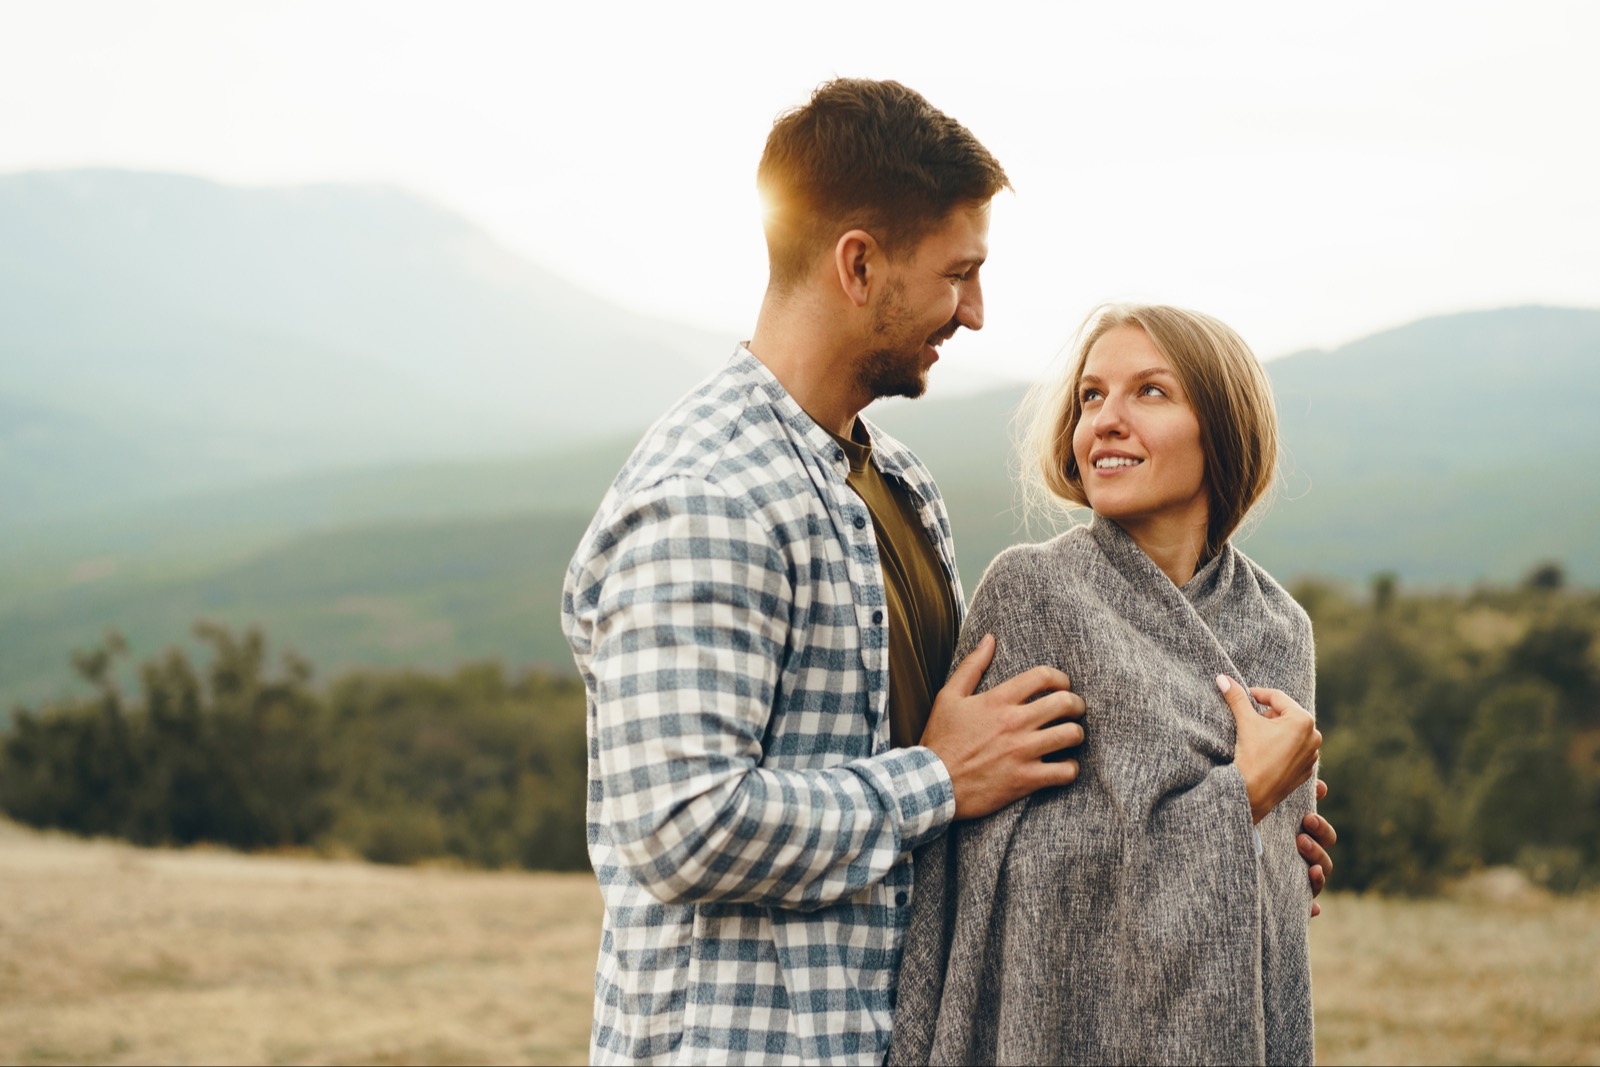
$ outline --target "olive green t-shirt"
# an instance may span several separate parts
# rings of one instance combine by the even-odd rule
[[[934,697],[943,685],[951,663],[956,635],[956,609],[951,585],[936,548],[920,520],[913,497],[900,481],[886,476],[870,461],[872,444],[863,424],[857,419],[851,439],[833,435],[850,462],[849,486],[865,503],[873,520],[887,598],[889,684],[888,701],[892,744],[898,748],[918,744],[929,715]]]

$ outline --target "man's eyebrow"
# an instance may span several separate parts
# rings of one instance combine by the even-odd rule
[[[986,261],[986,255],[977,255],[957,258],[948,263],[943,270],[947,272],[953,271],[959,268],[973,269],[982,266]]]

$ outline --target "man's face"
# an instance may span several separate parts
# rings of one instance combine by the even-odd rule
[[[873,308],[871,348],[860,365],[859,377],[862,387],[875,397],[894,396],[919,397],[926,389],[928,371],[938,358],[937,347],[963,326],[974,331],[983,325],[983,306],[979,272],[986,258],[990,206],[985,202],[958,205],[933,232],[924,237],[914,250],[889,262],[887,276]]]

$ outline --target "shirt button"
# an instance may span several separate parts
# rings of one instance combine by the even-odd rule
[[[882,624],[884,616],[882,610],[875,610],[872,616],[872,622],[875,624]]]
[[[856,515],[853,521],[855,528],[859,530],[864,528],[866,524],[865,518],[860,515]]]
[[[842,450],[836,450],[834,454],[834,458],[836,462],[842,462],[845,458],[844,454]]]
[[[896,893],[895,900],[896,906],[903,907],[906,905],[908,897],[906,891],[900,891]]]

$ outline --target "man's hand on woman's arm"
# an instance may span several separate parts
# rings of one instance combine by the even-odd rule
[[[1062,719],[1081,717],[1085,708],[1082,698],[1070,691],[1068,675],[1044,665],[1026,670],[980,694],[973,694],[995,654],[995,636],[987,634],[957,667],[937,696],[920,743],[938,755],[950,775],[955,799],[955,819],[981,818],[1043,787],[1071,783],[1078,774],[1077,760],[1046,762],[1045,756],[1083,743],[1083,726]]]

